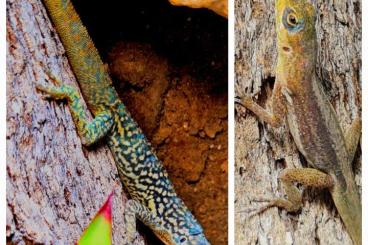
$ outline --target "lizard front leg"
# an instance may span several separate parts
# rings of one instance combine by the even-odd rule
[[[333,180],[331,176],[325,173],[313,168],[297,168],[295,169],[287,169],[282,172],[279,178],[280,178],[283,187],[287,196],[287,199],[282,198],[270,199],[265,199],[261,200],[270,202],[265,206],[258,210],[257,213],[261,213],[266,210],[272,207],[279,207],[285,209],[289,212],[296,212],[301,208],[302,204],[302,194],[299,190],[294,184],[295,182],[303,185],[307,187],[324,188],[333,188]]]
[[[48,73],[48,75],[52,82],[56,85],[46,86],[41,84],[37,84],[36,87],[37,89],[46,93],[48,97],[56,100],[65,99],[68,101],[70,108],[71,114],[76,126],[78,133],[82,140],[82,144],[88,146],[93,144],[106,135],[111,128],[113,124],[113,119],[111,113],[107,111],[99,113],[91,122],[88,122],[86,112],[81,102],[81,97],[77,90],[73,87],[69,85],[64,85],[56,78],[52,75]]]
[[[273,127],[279,127],[282,125],[284,118],[286,114],[286,104],[285,99],[281,91],[282,89],[281,85],[276,81],[272,96],[272,111],[271,113],[266,110],[253,101],[251,97],[245,95],[237,99],[236,97],[235,102],[236,102],[253,112],[259,119],[269,124]]]

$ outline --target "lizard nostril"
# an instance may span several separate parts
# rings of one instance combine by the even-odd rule
[[[283,47],[282,49],[286,52],[290,52],[291,49],[288,47]]]

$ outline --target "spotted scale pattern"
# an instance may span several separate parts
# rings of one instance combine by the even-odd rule
[[[107,137],[109,146],[112,151],[117,164],[120,176],[124,184],[127,188],[133,199],[138,201],[150,209],[155,216],[161,217],[161,227],[175,234],[179,237],[185,236],[187,232],[191,229],[197,233],[202,233],[202,229],[181,199],[177,196],[166,171],[160,161],[154,153],[150,145],[144,135],[123,104],[119,103],[116,107],[115,118],[115,123],[110,133]]]
[[[84,99],[95,117],[92,122],[88,122],[86,112],[83,108],[80,95],[74,89],[65,86],[51,76],[56,86],[45,86],[38,84],[36,87],[55,99],[67,98],[77,130],[82,139],[84,144],[92,144],[104,136],[106,136],[108,144],[113,154],[120,177],[134,202],[130,202],[132,206],[125,211],[135,212],[136,217],[141,217],[142,221],[151,228],[158,237],[166,244],[209,244],[204,235],[201,227],[184,203],[177,195],[167,173],[140,129],[119,98],[112,84],[111,79],[94,45],[74,8],[69,0],[43,0],[46,7],[64,46],[71,65],[80,85]]]

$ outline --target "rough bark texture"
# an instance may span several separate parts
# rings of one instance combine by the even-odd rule
[[[69,65],[62,46],[52,26],[41,1],[31,0],[7,0],[7,9],[7,194],[7,242],[15,244],[74,244],[113,188],[115,183],[120,183],[117,176],[117,172],[110,150],[103,144],[87,150],[81,146],[81,142],[76,132],[68,107],[64,104],[44,100],[35,88],[35,81],[46,79],[45,73],[39,65],[39,61],[47,65],[47,69],[67,83],[77,86],[74,76]],[[114,211],[113,238],[114,244],[124,244],[125,228],[123,217],[125,203],[127,198],[119,184],[116,190],[114,200]],[[140,236],[135,243],[144,243]]]
[[[361,1],[327,1],[319,0],[315,4],[318,14],[316,25],[318,36],[318,57],[317,71],[340,120],[344,130],[361,111],[361,86],[360,82],[361,66]],[[288,168],[307,166],[297,150],[288,130],[284,128],[276,130],[267,125],[260,124],[254,115],[237,106],[235,123],[236,141],[235,178],[236,212],[249,208],[256,208],[265,203],[251,201],[263,197],[272,197],[285,195],[277,178],[281,170]],[[350,239],[327,191],[306,190],[303,196],[303,208],[298,214],[289,214],[277,208],[272,208],[261,214],[248,219],[248,214],[244,212],[235,215],[236,239],[237,244],[352,244]],[[236,91],[238,95],[243,91],[254,96],[264,106],[268,107],[275,75],[274,71],[277,57],[276,46],[276,38],[274,18],[274,1],[266,0],[235,0],[235,16],[236,47],[235,53]],[[356,174],[356,182],[360,185],[361,156],[359,151],[356,157],[354,167]]]

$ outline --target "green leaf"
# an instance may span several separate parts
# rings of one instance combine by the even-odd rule
[[[112,203],[113,191],[108,197],[105,203],[100,209],[89,225],[83,233],[80,239],[77,244],[80,245],[112,245],[112,212]]]

